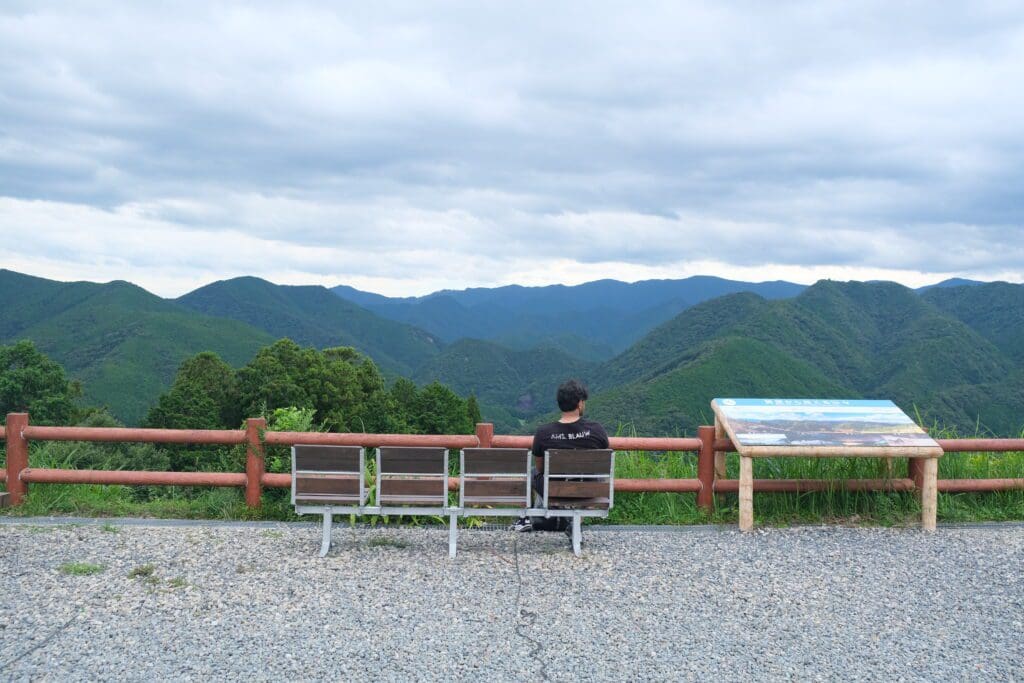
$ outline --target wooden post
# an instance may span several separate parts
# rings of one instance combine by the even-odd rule
[[[922,513],[922,529],[926,531],[934,531],[936,527],[937,505],[937,484],[938,458],[928,458],[923,461],[922,471],[921,501]]]
[[[478,439],[480,448],[491,448],[494,434],[494,427],[493,423],[477,423],[475,427],[475,432]]]
[[[717,451],[714,457],[714,474],[716,479],[723,479],[727,478],[726,469],[726,453],[723,451]],[[716,414],[714,430],[715,429],[715,439],[723,439],[728,437],[727,433]]]
[[[10,506],[22,505],[23,499],[27,492],[27,484],[21,480],[21,472],[28,467],[28,443],[23,435],[23,431],[29,424],[29,413],[9,413],[6,418],[7,478],[7,490],[10,495]]]
[[[698,453],[697,476],[701,484],[701,488],[697,495],[697,505],[705,514],[711,514],[714,509],[715,454],[714,448],[715,430],[714,426],[699,426],[698,431],[698,437],[701,443]]]
[[[923,458],[908,458],[907,472],[907,476],[914,481],[916,489],[916,494],[920,496],[922,487],[923,463]]]
[[[246,479],[245,498],[247,506],[255,508],[261,506],[262,478],[265,471],[265,455],[262,441],[260,437],[266,426],[266,419],[262,418],[249,418],[246,422],[246,439],[247,443],[246,460]]]
[[[739,527],[741,531],[749,531],[753,529],[753,481],[752,458],[745,456],[741,454],[740,459],[739,502]]]

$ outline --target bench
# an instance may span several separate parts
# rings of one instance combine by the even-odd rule
[[[292,476],[291,501],[297,514],[323,514],[323,535],[320,556],[325,557],[330,549],[332,520],[334,514],[361,514],[366,507],[368,491],[365,485],[365,450],[357,446],[294,445],[291,451]]]
[[[582,517],[607,517],[614,501],[614,450],[582,450],[560,449],[545,451],[544,487],[542,513],[546,517],[570,517],[572,521],[572,541],[573,551],[576,556],[580,555]]]
[[[458,506],[448,505],[448,450],[441,448],[383,447],[376,449],[375,505],[368,505],[365,450],[357,446],[325,446],[295,445],[292,449],[292,503],[297,514],[319,514],[323,516],[323,536],[320,555],[325,557],[331,546],[331,528],[334,514],[402,514],[444,516],[449,517],[449,557],[456,557],[458,517],[515,516],[571,517],[573,554],[580,555],[582,517],[607,517],[613,504],[614,474],[614,451],[554,450],[545,453],[544,493],[538,505],[532,505],[531,456],[529,449],[471,448],[460,451]]]

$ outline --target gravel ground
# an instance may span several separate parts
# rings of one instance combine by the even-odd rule
[[[444,529],[336,529],[330,557],[318,559],[319,531],[314,525],[240,526],[39,525],[28,522],[0,524],[0,680],[196,680],[245,678],[259,680],[489,680],[760,679],[1024,680],[1024,525],[945,528],[930,536],[915,530],[828,528],[771,529],[743,535],[731,529],[702,527],[662,533],[615,529],[585,530],[583,558],[573,557],[564,534],[463,531],[458,559],[449,562]],[[60,566],[70,562],[94,562],[104,569],[93,575],[65,575]]]

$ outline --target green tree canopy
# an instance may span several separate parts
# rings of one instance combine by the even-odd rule
[[[31,341],[24,340],[9,346],[0,346],[0,416],[12,412],[29,412],[33,423],[58,425],[71,424],[81,415],[77,402],[82,392],[80,384],[67,378],[63,367],[37,350]]]
[[[202,352],[184,362],[179,369],[171,388],[160,397],[156,405],[151,408],[145,422],[147,426],[162,428],[189,429],[212,429],[237,428],[243,419],[238,388],[234,370],[216,354],[211,352]]]
[[[381,431],[387,426],[385,389],[383,377],[373,362],[352,348],[340,347],[319,351],[313,348],[302,348],[291,340],[283,339],[261,350],[252,361],[237,372],[242,409],[250,416],[284,407],[313,408],[316,412],[316,421],[335,431]]]

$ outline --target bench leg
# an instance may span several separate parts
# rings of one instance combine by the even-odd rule
[[[323,515],[323,534],[320,552],[320,557],[326,557],[329,551],[331,545],[332,513],[326,511]]]
[[[578,557],[581,555],[581,524],[582,518],[578,515],[574,515],[572,519],[572,543],[574,555]]]
[[[937,505],[937,482],[938,458],[928,458],[923,461],[922,467],[923,471],[921,491],[922,523],[922,529],[926,531],[934,531],[936,527]]]
[[[741,531],[749,531],[753,529],[753,482],[752,461],[751,457],[741,456],[740,461],[739,502],[739,527]]]
[[[449,523],[449,558],[456,558],[457,548],[457,515],[451,513]]]

